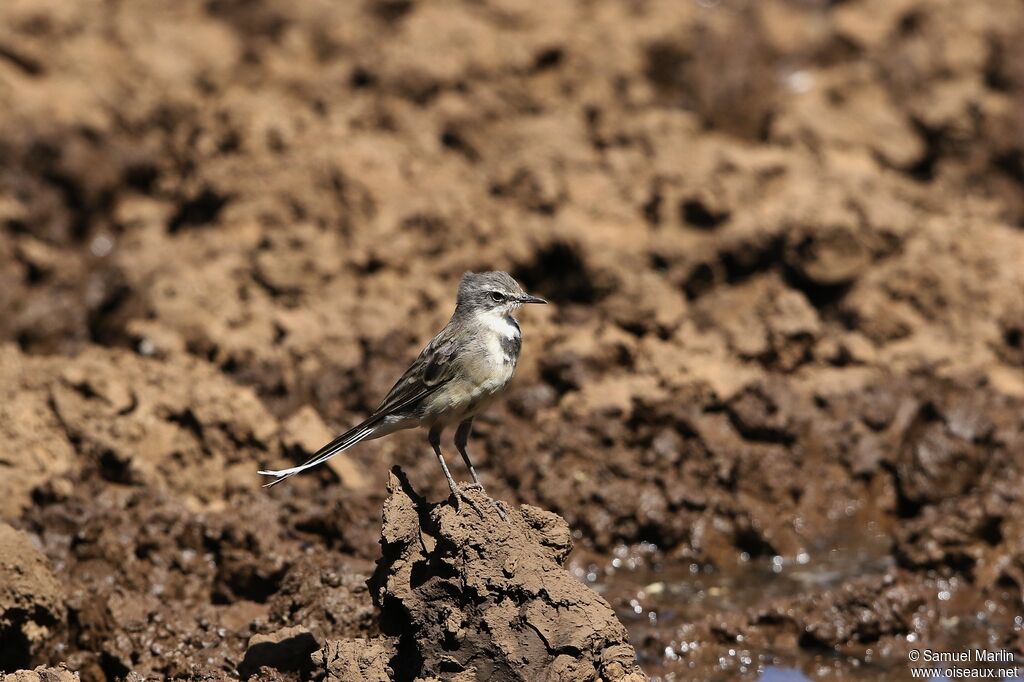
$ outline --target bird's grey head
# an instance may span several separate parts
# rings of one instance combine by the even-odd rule
[[[545,299],[527,294],[521,285],[508,273],[500,271],[478,273],[468,272],[463,275],[458,289],[457,300],[457,311],[476,313],[483,312],[492,312],[508,316],[522,305],[528,303],[546,303]]]

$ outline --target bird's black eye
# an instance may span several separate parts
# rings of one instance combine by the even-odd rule
[[[505,298],[504,294],[497,291],[493,291],[489,293],[491,298],[494,302],[502,302]]]

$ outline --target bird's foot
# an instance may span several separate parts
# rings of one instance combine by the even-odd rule
[[[468,486],[463,486],[454,491],[452,496],[454,501],[454,506],[457,513],[461,513],[461,502],[464,500],[471,507],[482,517],[485,515],[475,501],[467,493]]]
[[[460,499],[465,501],[482,517],[484,516],[482,511],[473,499],[467,494],[469,491],[478,490],[482,492],[486,495],[486,492],[482,484],[478,483],[460,485],[457,492],[454,496],[456,511],[460,511]],[[507,510],[504,503],[492,499],[491,501],[501,518],[506,521],[508,520]]]

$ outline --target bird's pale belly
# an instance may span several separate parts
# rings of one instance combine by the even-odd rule
[[[468,358],[461,368],[460,374],[427,400],[424,405],[424,419],[433,423],[453,424],[477,413],[503,392],[511,380],[515,370],[515,359],[506,360],[504,354],[482,353],[474,357]]]

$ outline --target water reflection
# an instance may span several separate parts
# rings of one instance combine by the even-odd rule
[[[801,671],[790,668],[786,668],[768,667],[759,678],[759,682],[812,682]]]

